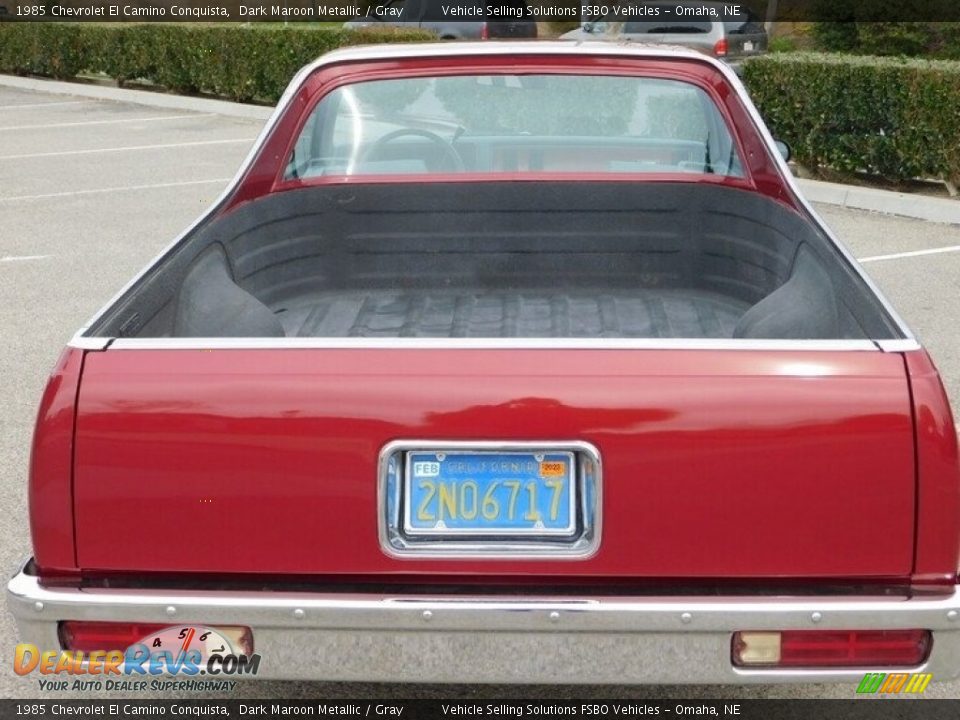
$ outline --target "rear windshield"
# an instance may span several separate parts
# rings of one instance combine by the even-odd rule
[[[394,79],[344,85],[325,96],[310,114],[287,165],[286,179],[338,176],[441,173],[627,173],[670,172],[742,176],[742,165],[729,130],[713,100],[697,86],[681,81],[634,77],[547,75],[471,75],[447,77]]]
[[[725,21],[724,24],[726,34],[731,35],[760,34],[766,33],[763,23],[761,22],[751,14],[747,13],[741,13],[740,18],[733,21]]]

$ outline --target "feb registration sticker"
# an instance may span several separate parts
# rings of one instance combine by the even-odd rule
[[[404,530],[409,536],[495,536],[507,539],[519,536],[569,537],[576,533],[576,486],[574,453],[563,451],[538,452],[450,451],[412,451],[407,453],[404,488],[406,496]]]

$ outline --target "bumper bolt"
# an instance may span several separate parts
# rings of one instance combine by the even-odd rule
[[[42,612],[44,608],[44,606],[43,602],[39,601],[38,601],[34,603],[34,608],[36,612]]]
[[[551,611],[553,612],[550,612],[549,617],[550,621],[555,623],[559,621],[560,617],[560,616],[559,612],[555,611]]]
[[[948,620],[952,621],[956,621],[960,615],[957,610],[950,610],[947,614]]]
[[[295,619],[303,619],[305,616],[305,612],[302,608],[297,608],[293,611],[293,615]]]
[[[429,621],[432,619],[433,615],[432,611],[428,610],[424,610],[422,614],[422,617],[424,621]]]
[[[168,606],[165,611],[167,615],[173,617],[176,613],[176,608],[173,606]]]
[[[692,620],[692,614],[688,612],[684,612],[680,617],[682,623],[689,624]]]
[[[822,614],[819,612],[813,612],[811,616],[811,621],[814,623],[819,623],[822,619]]]

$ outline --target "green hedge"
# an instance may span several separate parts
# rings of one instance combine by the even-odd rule
[[[944,178],[956,183],[960,180],[960,62],[914,60],[808,53],[770,55],[748,61],[743,76],[754,100],[775,136],[791,144],[796,160],[814,171],[828,168],[843,172],[867,171],[897,182],[917,178]]]
[[[210,93],[240,101],[275,102],[297,70],[320,55],[342,46],[390,42],[417,42],[431,39],[434,35],[418,30],[349,30],[335,27],[175,24],[106,25],[75,23],[0,23],[0,72],[70,79],[81,73],[104,73],[121,83],[138,78],[180,93]]]
[[[812,24],[812,35],[816,49],[833,52],[844,52],[865,55],[922,57],[929,59],[960,59],[960,24],[953,22],[884,22],[875,20],[862,22],[818,22]]]

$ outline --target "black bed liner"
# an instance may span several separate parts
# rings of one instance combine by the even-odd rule
[[[559,292],[532,291],[492,292],[478,288],[443,291],[404,292],[355,292],[329,291],[293,298],[275,310],[288,337],[428,337],[503,338],[514,337],[575,338],[732,337],[736,324],[749,308],[749,303],[704,290],[684,289]]]
[[[858,274],[813,223],[785,205],[753,192],[705,183],[486,182],[482,183],[392,183],[377,185],[325,185],[268,195],[204,223],[157,264],[93,326],[91,334],[116,337],[235,337],[698,338],[885,339],[898,337],[896,326]]]

